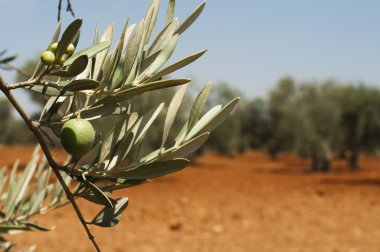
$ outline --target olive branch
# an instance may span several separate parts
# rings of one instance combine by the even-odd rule
[[[145,18],[137,24],[130,24],[127,20],[113,50],[110,48],[114,33],[114,25],[109,25],[101,35],[96,28],[93,45],[71,54],[79,40],[82,20],[78,19],[72,22],[61,35],[61,23],[58,23],[56,30],[31,78],[24,82],[9,84],[0,76],[0,88],[35,136],[45,156],[44,161],[37,167],[36,154],[21,176],[23,180],[12,187],[16,172],[9,179],[9,186],[3,197],[13,199],[13,188],[25,188],[30,185],[33,174],[38,177],[37,190],[31,194],[27,194],[28,189],[23,189],[19,192],[16,200],[8,207],[9,201],[3,201],[6,217],[0,220],[1,229],[8,233],[15,230],[25,231],[42,227],[27,219],[36,213],[42,213],[67,203],[71,204],[95,248],[101,251],[88,226],[112,227],[118,223],[121,215],[128,205],[128,198],[112,198],[113,191],[143,184],[155,178],[182,170],[190,163],[184,158],[196,150],[208,139],[210,132],[222,122],[236,107],[239,97],[224,105],[218,105],[203,113],[204,107],[211,89],[210,83],[206,84],[196,98],[191,108],[188,120],[174,139],[168,138],[191,79],[167,77],[172,73],[190,64],[202,56],[206,51],[200,51],[167,65],[175,49],[182,33],[186,31],[202,12],[205,3],[200,4],[181,24],[174,16],[175,1],[170,0],[164,27],[153,39],[152,33],[155,29],[160,4],[160,0],[153,0],[148,8]],[[84,155],[73,156],[63,164],[58,164],[49,150],[47,132],[64,142],[61,138],[62,129],[66,122],[79,117],[92,125],[97,135]],[[142,114],[137,113],[133,98],[156,90],[179,86],[168,106],[162,131],[162,140],[159,148],[146,155],[136,157],[129,155],[133,150],[139,150],[154,122],[164,107],[164,102]],[[49,97],[38,120],[32,121],[10,91],[20,88],[37,92]],[[84,219],[83,215],[76,202],[78,197],[103,206],[102,210],[90,221]],[[42,206],[50,191],[54,199],[65,192],[68,202],[59,198],[55,200],[50,209]],[[47,183],[50,171],[54,173],[62,191]],[[69,189],[68,180],[74,180],[75,188]],[[51,170],[44,167],[49,165]]]

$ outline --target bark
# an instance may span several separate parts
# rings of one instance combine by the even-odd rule
[[[348,161],[350,169],[353,170],[357,170],[358,168],[358,160],[359,156],[357,151],[352,151]]]

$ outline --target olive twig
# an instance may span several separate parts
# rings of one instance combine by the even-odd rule
[[[50,166],[55,174],[57,178],[64,190],[67,198],[70,202],[73,207],[89,238],[98,252],[101,251],[98,245],[95,240],[95,238],[92,234],[87,225],[88,225],[84,219],[83,215],[80,210],[75,200],[75,198],[66,184],[59,170],[67,170],[67,167],[58,165],[54,159],[43,137],[39,131],[38,124],[35,124],[30,118],[15,98],[11,93],[9,88],[9,86],[0,73],[0,89],[11,103],[18,113],[22,118],[35,136],[39,143],[43,151]],[[16,86],[21,83],[17,83],[10,86]]]

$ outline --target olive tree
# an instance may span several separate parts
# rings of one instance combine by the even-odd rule
[[[342,133],[342,151],[348,151],[347,160],[351,169],[357,169],[357,165],[360,153],[364,152],[371,153],[379,149],[380,129],[380,91],[375,88],[367,87],[363,85],[351,85],[349,86],[341,87],[339,91],[336,95],[336,100],[341,112],[341,125],[340,125]]]
[[[168,75],[198,59],[206,52],[200,51],[176,61],[171,64],[167,64],[181,36],[197,18],[203,10],[205,3],[200,4],[182,23],[174,17],[175,0],[170,0],[165,24],[160,32],[156,26],[160,0],[153,0],[149,6],[144,19],[136,24],[129,24],[128,18],[115,45],[111,50],[111,42],[114,35],[114,25],[108,26],[103,33],[96,29],[93,44],[86,48],[74,52],[79,40],[82,20],[78,19],[74,21],[61,33],[61,23],[58,24],[51,40],[41,54],[41,59],[29,80],[9,84],[0,74],[0,89],[22,118],[38,142],[45,158],[39,160],[37,150],[31,161],[22,172],[17,172],[18,164],[15,164],[9,176],[5,167],[0,170],[1,208],[0,222],[1,234],[32,230],[48,230],[29,219],[32,215],[45,213],[62,205],[71,204],[96,251],[101,251],[89,226],[111,227],[119,223],[121,215],[128,205],[128,197],[114,198],[111,192],[124,188],[140,185],[147,182],[151,179],[182,170],[190,163],[185,157],[196,150],[208,139],[210,132],[217,126],[233,111],[239,100],[237,97],[225,105],[216,105],[205,113],[203,112],[210,90],[210,85],[205,85],[191,106],[189,116],[175,135],[172,130],[181,103],[191,79],[181,78],[167,78]],[[46,96],[47,100],[38,118],[33,121],[11,92],[16,89],[23,89]],[[170,88],[179,86],[167,106],[163,101],[147,111],[138,110],[134,98],[148,94],[160,89]],[[154,122],[165,106],[166,114],[160,129],[156,127],[152,130],[161,132],[160,141],[156,149],[147,154],[129,155],[134,150],[139,150]],[[52,136],[60,140],[66,149],[71,154],[65,163],[57,163],[49,149],[47,136]],[[82,213],[76,202],[78,197],[103,206],[102,210],[90,220],[85,220]],[[57,183],[49,183],[52,172],[57,179]],[[3,241],[4,249],[9,249],[12,245]],[[38,180],[33,184],[33,178]]]
[[[293,127],[294,146],[295,150],[302,155],[306,156],[310,159],[313,171],[329,171],[331,167],[334,151],[339,144],[341,139],[340,120],[340,109],[337,105],[335,99],[336,87],[333,82],[329,82],[318,84],[313,82],[300,84],[297,94],[292,104],[287,109],[288,123]]]
[[[293,129],[286,116],[288,113],[285,111],[293,100],[296,92],[296,88],[294,79],[288,76],[280,79],[276,87],[270,92],[269,97],[268,106],[268,110],[270,117],[270,122],[269,139],[266,145],[267,150],[274,160],[280,151],[287,150],[291,149],[293,145]]]

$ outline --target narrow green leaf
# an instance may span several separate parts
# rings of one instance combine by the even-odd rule
[[[122,183],[115,184],[107,187],[102,190],[108,191],[111,191],[128,188],[140,185],[146,183],[150,182],[152,181],[148,180],[142,179],[144,180],[124,180],[124,182]],[[119,182],[119,179],[118,180]]]
[[[28,213],[30,215],[32,215],[38,212],[42,205],[44,200],[46,199],[53,187],[52,183],[51,185],[48,186],[41,191],[39,193],[36,197],[32,200],[31,201],[32,204]],[[49,177],[50,179],[50,176]]]
[[[143,45],[146,46],[144,45],[148,44],[152,32],[155,26],[160,0],[152,0],[152,1],[146,13],[146,15],[144,19],[145,22],[144,39]]]
[[[203,110],[211,90],[211,83],[207,83],[205,86],[198,95],[195,100],[191,109],[188,126],[186,132],[187,134],[197,122],[198,121]]]
[[[120,198],[116,200],[118,202],[115,205],[114,209],[115,213],[115,216],[117,216],[121,215],[123,211],[127,208],[128,204],[128,198],[126,197],[122,197],[124,198]]]
[[[234,110],[238,103],[240,98],[235,98],[230,102],[226,105],[220,109],[216,110],[215,113],[206,113],[195,125],[188,134],[185,139],[186,140],[190,139],[199,134],[205,132],[210,132],[226,119],[229,114]]]
[[[109,155],[112,150],[112,149],[116,144],[125,134],[126,121],[124,117],[116,123],[116,124],[110,131],[104,139],[101,148],[98,162],[100,163],[104,161]]]
[[[153,74],[163,66],[168,60],[172,54],[177,44],[178,38],[179,37],[178,35],[174,35],[167,43],[163,48],[161,52],[156,59],[148,69],[146,74],[147,76],[151,76]]]
[[[115,103],[108,103],[106,104],[102,104],[98,106],[94,107],[87,108],[87,109],[82,111],[81,113],[81,117],[85,119],[92,120],[107,116],[120,115],[125,114],[126,110],[126,107],[119,105],[121,104]],[[71,118],[76,116],[76,113],[67,116]]]
[[[175,0],[169,0],[169,4],[167,9],[166,18],[166,24],[167,24],[173,20],[175,7]]]
[[[75,39],[79,32],[82,24],[82,20],[81,19],[77,19],[74,21],[67,27],[58,43],[56,55],[56,59],[55,63],[57,64],[65,52],[70,43],[72,43]]]
[[[131,74],[135,74],[132,71],[136,60],[139,53],[139,51],[141,51],[140,47],[142,47],[142,42],[144,34],[145,24],[144,20],[142,20],[138,25],[136,31],[128,44],[124,62],[124,71],[125,77],[123,81],[124,82],[125,82]]]
[[[129,132],[126,136],[121,139],[117,145],[111,157],[113,157],[111,159],[107,165],[107,170],[110,170],[117,166],[124,160],[131,149],[133,145],[134,136],[134,132]]]
[[[194,11],[180,26],[175,33],[180,34],[182,34],[187,28],[191,26],[193,22],[197,19],[203,10],[205,6],[206,2],[204,2],[198,6]]]
[[[49,112],[50,111],[51,111],[58,100],[57,97],[50,97],[48,101],[46,103],[41,113],[40,117],[38,121],[42,121],[42,120]],[[58,108],[55,109],[58,110]],[[56,112],[55,110],[54,113]]]
[[[51,40],[51,42],[47,48],[48,49],[49,49],[52,43],[58,42],[58,41],[60,34],[62,25],[61,21],[59,22],[58,23],[56,27],[56,29]]]
[[[86,68],[89,61],[89,58],[85,55],[78,57],[69,67],[67,70],[54,70],[49,72],[49,75],[53,75],[63,77],[73,77],[78,75],[83,72]]]
[[[1,58],[1,64],[5,64],[10,62],[16,59],[18,56],[17,54],[13,54],[15,55],[8,56],[4,58]]]
[[[14,198],[16,198],[13,195],[16,185],[17,181],[17,173],[19,166],[20,162],[19,158],[13,165],[13,167],[10,175],[8,191],[7,198],[4,204],[4,205],[8,205],[10,204],[9,202]]]
[[[132,38],[134,30],[135,30],[136,24],[132,24],[128,26],[126,30],[124,40],[122,53],[124,54],[122,55],[125,55],[127,48]]]
[[[178,21],[179,20],[175,19],[173,20],[165,26],[165,28],[161,31],[152,44],[149,49],[147,54],[149,56],[153,54],[162,49],[165,44],[166,44],[168,40],[173,37],[175,31],[176,31],[178,23]]]
[[[167,139],[169,135],[169,133],[173,124],[179,108],[182,102],[188,87],[188,84],[187,84],[180,87],[173,97],[169,105],[167,113],[165,120],[163,134],[161,146],[161,149],[164,148]]]
[[[96,81],[91,79],[83,79],[79,80],[75,80],[64,86],[62,90],[65,91],[69,91],[74,92],[86,90],[92,90],[98,87],[99,86],[99,82]]]
[[[101,84],[101,89],[106,85],[110,90],[112,87],[112,80],[114,76],[116,70],[119,65],[120,59],[123,52],[124,42],[125,35],[129,19],[129,17],[126,21],[120,37],[117,43],[116,44],[115,49],[111,56],[110,63],[103,68],[103,78]]]
[[[85,55],[89,58],[95,57],[97,54],[109,48],[111,44],[111,41],[106,41],[98,44],[96,44],[80,51],[79,51],[70,57],[65,61],[63,66],[68,66],[72,64],[80,57]]]
[[[59,88],[43,85],[36,85],[34,86],[30,88],[28,88],[32,91],[43,94],[49,96],[70,96],[74,94],[71,92],[62,92],[61,89],[63,88],[59,87]]]
[[[98,197],[97,197],[92,193],[87,193],[85,194],[79,194],[78,196],[87,200],[93,203],[104,206],[104,204],[101,204],[103,203],[99,201]],[[103,192],[106,196],[110,196],[111,194],[111,192]]]
[[[114,94],[116,96],[133,94],[137,94],[149,91],[166,88],[185,84],[190,82],[190,79],[168,79],[164,80],[156,81],[137,86],[120,91]]]
[[[89,187],[94,194],[94,196],[98,199],[100,203],[106,207],[111,208],[113,208],[113,204],[106,194],[99,188],[94,184],[89,181],[86,180],[84,183]]]
[[[128,204],[128,198],[120,198],[122,199],[118,199],[116,204],[114,208],[108,208],[106,207],[101,210],[92,221],[91,224],[92,224],[103,227],[110,227],[114,226],[119,223],[121,213],[127,208]]]
[[[30,161],[25,169],[22,173],[16,184],[15,189],[9,203],[7,204],[6,211],[6,219],[10,218],[14,213],[14,211],[17,206],[22,200],[25,196],[28,187],[34,173],[37,167],[37,164],[38,154],[34,155],[32,160]]]
[[[80,36],[80,34],[81,30],[79,30],[77,34],[73,40],[72,44],[73,44],[75,48],[76,48],[79,42]]]
[[[100,149],[100,144],[99,142],[87,153],[75,164],[74,169],[78,169],[82,166],[86,164],[91,165],[93,165],[96,161],[99,155]]]
[[[136,144],[141,140],[142,140],[145,135],[147,131],[153,123],[161,111],[164,105],[164,103],[161,103],[155,110],[151,110],[151,111],[144,115],[140,118],[140,122],[136,128],[136,136],[134,144]]]
[[[187,130],[188,120],[187,120],[176,137],[174,140],[175,144],[175,146],[180,146],[181,144],[184,140],[186,136],[187,132]]]
[[[2,193],[5,186],[7,182],[8,176],[6,176],[7,169],[8,168],[5,167],[1,168],[0,173],[0,196],[1,194]]]
[[[162,155],[162,157],[158,157],[158,160],[169,160],[181,157],[185,157],[195,151],[206,142],[210,134],[209,132],[206,132],[185,143],[179,147],[172,150]]]
[[[171,160],[165,161],[160,161],[142,165],[132,169],[115,173],[110,173],[111,176],[116,178],[131,179],[146,179],[160,177],[183,169],[188,165],[190,161],[186,159],[175,159]]]
[[[98,80],[100,75],[101,70],[103,66],[105,59],[106,59],[109,48],[109,45],[106,49],[97,54],[96,55],[94,69],[93,74],[93,78],[96,80]],[[105,42],[111,43],[113,37],[114,29],[113,24],[110,24],[106,29],[102,35],[100,39],[100,43]]]
[[[51,228],[47,228],[36,223],[37,222],[28,221],[23,223],[26,225],[26,226],[36,230],[43,231],[49,231],[53,230]]]
[[[94,39],[93,44],[95,45],[99,43],[99,26],[97,23],[95,30]]]
[[[202,56],[207,50],[205,50],[200,52],[199,52],[189,56],[171,65],[156,73],[151,77],[150,77],[148,81],[153,81],[163,77],[171,73],[176,71],[176,70],[180,69],[193,62]]]
[[[143,72],[154,62],[161,52],[161,50],[159,50],[154,53],[144,58],[141,65],[140,70],[140,72]]]

